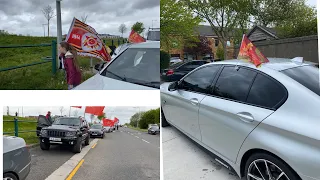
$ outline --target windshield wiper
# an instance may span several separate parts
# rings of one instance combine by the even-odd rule
[[[127,81],[125,77],[120,76],[110,71],[106,70],[106,72],[111,74],[117,77],[123,81],[127,82],[125,81]]]
[[[158,81],[153,81],[151,82],[132,82],[130,83],[141,85],[155,88],[159,89],[160,87],[160,82]]]

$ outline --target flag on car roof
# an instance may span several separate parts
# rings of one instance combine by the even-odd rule
[[[270,61],[256,48],[248,38],[246,35],[243,35],[243,37],[239,51],[238,58],[239,59],[245,60],[252,63],[257,67],[260,67],[262,63],[266,63]]]
[[[147,41],[146,40],[136,32],[133,30],[132,30],[129,36],[128,41],[131,43],[139,43]]]
[[[76,108],[80,108],[81,110],[82,106],[72,106],[70,107]]]
[[[98,34],[95,30],[95,29],[88,25],[75,18],[73,20],[67,36],[66,38],[66,42],[70,43],[77,51],[77,55],[84,56],[95,57],[104,61],[110,61],[111,57],[107,51],[107,50],[103,42],[98,35]]]
[[[103,111],[105,107],[106,106],[86,106],[85,111],[85,113],[96,115],[98,116],[103,115]]]

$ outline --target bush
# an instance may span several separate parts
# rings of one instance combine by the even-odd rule
[[[170,56],[167,52],[163,51],[160,51],[160,67],[161,71],[163,69],[165,69],[169,67],[170,60]]]
[[[138,124],[139,124],[139,128],[142,129],[146,129],[148,128],[148,124],[156,124],[160,123],[160,108],[156,109],[150,110],[144,113],[141,118]]]
[[[221,43],[218,45],[218,48],[216,54],[219,59],[224,60],[224,50]]]

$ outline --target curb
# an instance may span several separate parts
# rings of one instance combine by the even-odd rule
[[[40,145],[41,144],[37,143],[35,144],[28,144],[25,146],[29,149],[36,147]]]
[[[93,144],[94,144],[98,142],[98,139],[93,139],[88,146],[83,147],[82,152],[74,155],[61,166],[45,179],[46,180],[65,180],[75,168],[79,163],[91,149]]]

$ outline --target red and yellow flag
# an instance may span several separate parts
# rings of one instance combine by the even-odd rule
[[[95,30],[95,29],[88,25],[75,18],[74,18],[65,41],[70,44],[77,50],[77,54],[83,56],[95,57],[104,61],[110,61],[111,57],[107,51],[106,47],[103,42],[98,35],[98,34]]]
[[[128,40],[130,41],[128,42],[135,43],[139,43],[147,41],[136,32],[133,30],[132,30],[130,34]]]
[[[256,67],[260,67],[262,63],[266,63],[270,61],[257,49],[247,37],[246,35],[243,35],[243,37],[239,51],[238,58],[239,59],[245,60],[250,62],[254,64]]]
[[[103,115],[103,111],[105,107],[106,106],[86,106],[85,111],[85,113],[87,113],[99,116],[102,115]]]

